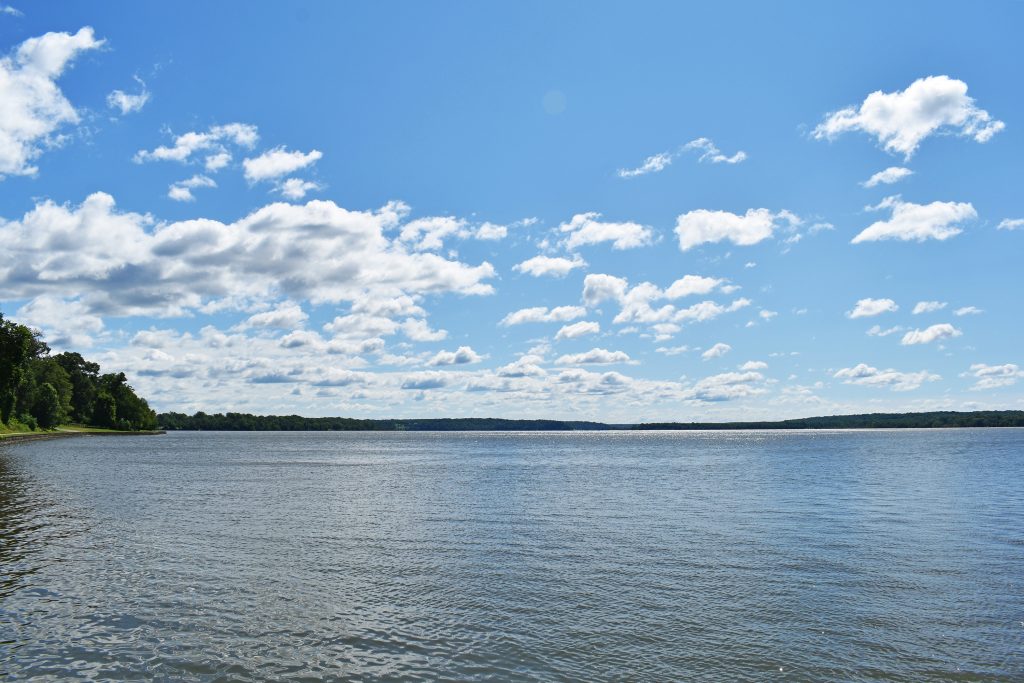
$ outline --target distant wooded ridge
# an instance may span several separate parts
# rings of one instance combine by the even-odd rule
[[[294,415],[277,416],[273,415],[260,416],[243,413],[210,414],[198,412],[191,416],[174,412],[158,414],[157,422],[162,429],[171,430],[228,431],[596,431],[616,429],[649,430],[748,430],[902,428],[1010,427],[1024,427],[1024,411],[975,411],[971,412],[937,411],[917,413],[883,413],[814,417],[774,421],[716,422],[610,424],[590,421],[522,420],[491,418],[395,419],[360,419],[340,417],[311,418]]]

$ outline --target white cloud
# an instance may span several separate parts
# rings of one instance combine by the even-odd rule
[[[732,348],[730,345],[723,343],[716,343],[701,354],[702,359],[706,361],[715,358],[721,357],[730,352]]]
[[[224,167],[230,162],[231,156],[225,145],[230,144],[250,150],[257,143],[259,138],[256,126],[237,122],[211,127],[204,133],[192,131],[176,137],[173,146],[162,146],[149,151],[140,149],[132,159],[137,163],[153,161],[174,161],[182,163],[188,162],[193,154],[206,153],[206,170],[212,172]]]
[[[276,189],[285,197],[294,200],[299,200],[305,197],[307,193],[323,189],[321,185],[315,182],[305,180],[297,178],[288,178],[278,185]]]
[[[791,224],[799,223],[799,219],[788,211],[774,213],[764,208],[759,209],[749,209],[743,216],[726,211],[714,211],[699,209],[678,216],[675,230],[681,251],[687,251],[703,243],[715,243],[726,240],[738,245],[745,246],[753,245],[771,237],[779,220],[784,219]]]
[[[299,327],[307,320],[308,316],[297,303],[282,303],[275,309],[255,314],[248,318],[244,326],[250,328],[272,328],[294,330]]]
[[[967,96],[967,86],[964,82],[941,75],[916,80],[906,90],[889,93],[878,91],[869,94],[859,108],[850,107],[830,114],[812,133],[816,139],[832,139],[847,131],[860,130],[874,136],[886,151],[903,154],[909,160],[924,139],[934,134],[949,131],[984,143],[1006,126],[1002,122],[991,118],[988,112],[975,106],[974,100]]]
[[[58,87],[56,81],[71,62],[83,52],[101,47],[105,41],[96,39],[92,28],[84,27],[74,34],[52,32],[23,41],[10,55],[0,59],[0,180],[5,175],[34,175],[38,169],[32,163],[45,149],[59,144],[59,138],[53,136],[63,125],[79,123],[79,115]]]
[[[932,301],[920,301],[915,306],[912,312],[913,315],[916,315],[933,312],[946,308],[947,304],[946,302]]]
[[[892,369],[880,370],[862,363],[854,367],[841,369],[832,376],[838,379],[843,379],[845,384],[851,384],[876,387],[887,387],[894,391],[908,391],[916,389],[926,382],[941,380],[940,376],[927,371],[913,372],[902,372]]]
[[[711,376],[702,379],[694,384],[692,388],[685,393],[685,397],[694,400],[704,402],[715,402],[735,400],[765,393],[763,386],[764,377],[761,373],[753,371],[744,372],[729,372]]]
[[[68,299],[45,295],[34,299],[20,308],[15,314],[15,319],[28,326],[42,330],[48,343],[53,347],[72,348],[91,347],[94,343],[94,336],[104,330],[104,323],[100,317],[90,312],[88,306],[78,300]]]
[[[590,334],[596,334],[600,332],[600,326],[598,322],[584,321],[566,325],[556,333],[555,339],[557,340],[578,338]]]
[[[962,332],[951,325],[947,323],[933,325],[923,330],[915,329],[910,331],[905,334],[901,341],[901,345],[913,345],[930,343],[934,341],[962,336]]]
[[[116,212],[112,196],[95,192],[78,208],[43,201],[19,221],[0,221],[0,240],[8,257],[0,262],[0,285],[11,299],[29,299],[46,294],[60,296],[75,290],[91,312],[104,315],[182,315],[217,302],[233,302],[287,298],[316,304],[426,296],[448,292],[466,295],[482,295],[494,292],[487,280],[496,274],[488,262],[474,266],[437,255],[411,252],[387,235],[398,228],[409,207],[393,202],[376,211],[349,211],[329,201],[312,201],[304,205],[273,203],[229,224],[205,218],[158,224],[151,216]]]
[[[445,339],[448,335],[447,330],[433,330],[425,320],[411,318],[404,321],[401,326],[401,330],[406,337],[413,341],[425,342],[438,341]]]
[[[664,292],[664,298],[671,299],[676,299],[693,295],[705,295],[720,287],[725,283],[725,279],[692,275],[687,275],[673,282]]]
[[[560,232],[569,235],[563,244],[570,250],[581,246],[611,242],[613,249],[620,250],[635,248],[651,244],[654,238],[653,231],[648,227],[632,222],[617,223],[600,221],[601,213],[592,212],[576,215],[567,223],[563,223],[558,228]]]
[[[980,364],[972,364],[966,376],[972,376],[978,380],[970,389],[976,391],[985,390],[1014,385],[1018,379],[1024,378],[1024,372],[1015,364],[994,365]]]
[[[885,329],[884,329],[879,325],[875,325],[866,331],[866,335],[872,336],[883,337],[900,332],[904,329],[902,326],[895,326]]]
[[[894,312],[898,310],[898,305],[891,299],[878,299],[867,298],[858,300],[853,310],[846,313],[847,317],[854,319],[864,317],[872,317],[887,312]]]
[[[852,239],[852,244],[889,239],[921,242],[929,239],[944,240],[959,234],[963,231],[955,224],[976,218],[977,214],[971,203],[943,202],[938,201],[925,205],[905,202],[897,195],[885,199],[870,210],[891,209],[891,216],[889,220],[875,222]]]
[[[980,314],[984,311],[974,306],[966,306],[956,309],[953,314],[957,316],[973,315]]]
[[[176,201],[181,201],[190,202],[196,200],[191,191],[193,189],[207,187],[217,187],[216,182],[212,179],[206,176],[197,174],[188,179],[176,182],[171,185],[168,190],[168,197]]]
[[[619,169],[617,173],[620,178],[630,178],[659,172],[668,167],[679,154],[695,151],[700,153],[698,161],[702,162],[736,164],[745,160],[747,156],[744,151],[739,151],[731,156],[724,155],[710,138],[701,137],[682,146],[675,152],[665,152],[653,155],[645,159],[641,166],[631,169]]]
[[[578,306],[560,306],[550,309],[543,307],[536,307],[526,308],[510,313],[503,318],[500,324],[504,326],[509,326],[527,323],[564,322],[586,316],[586,308]]]
[[[690,350],[688,346],[684,345],[671,347],[657,347],[654,351],[669,356],[674,356],[683,354]]]
[[[12,6],[4,5],[0,5],[0,14],[5,14],[11,16],[19,17],[24,16],[21,11]]]
[[[765,309],[758,312],[758,316],[765,321],[769,321],[777,317],[778,312]]]
[[[583,353],[563,355],[556,360],[557,365],[613,364],[620,363],[627,363],[631,360],[628,354],[622,351],[611,351],[601,348],[594,348]]]
[[[761,361],[749,361],[740,366],[740,370],[745,371],[754,371],[766,369],[769,365],[765,362]]]
[[[578,254],[574,254],[572,260],[561,257],[551,257],[540,255],[533,257],[513,266],[513,270],[531,275],[535,277],[549,276],[558,277],[563,277],[576,268],[584,268],[587,264]]]
[[[434,357],[429,360],[427,364],[431,366],[442,366],[471,364],[480,362],[483,358],[478,354],[469,346],[461,346],[455,351],[440,351]]]
[[[507,226],[495,224],[489,222],[485,222],[478,227],[474,236],[477,240],[495,241],[503,239],[507,236],[508,232]]]
[[[998,224],[997,229],[1006,230],[1015,230],[1024,227],[1024,219],[1004,219]]]
[[[607,300],[618,301],[622,299],[628,287],[628,280],[605,274],[587,274],[584,281],[583,299],[587,306],[593,307]]]
[[[861,183],[864,188],[872,188],[880,184],[893,184],[913,174],[912,170],[902,167],[888,167],[882,171],[875,173],[866,181]]]
[[[618,176],[622,178],[629,178],[662,171],[672,163],[673,155],[667,152],[648,157],[641,166],[633,169],[618,169]]]
[[[244,176],[250,182],[254,183],[287,175],[316,163],[324,155],[318,150],[313,150],[307,153],[296,151],[289,152],[285,147],[280,146],[253,158],[247,158],[243,160]]]
[[[725,156],[709,138],[702,137],[689,142],[682,148],[687,151],[695,150],[701,152],[699,159],[700,162],[708,161],[712,163],[720,163],[735,164],[743,161],[748,157],[744,151],[739,151],[731,156]]]
[[[140,92],[136,94],[131,94],[119,89],[115,90],[108,94],[107,99],[107,103],[108,107],[118,110],[123,115],[140,111],[148,101],[150,97],[150,93],[146,88],[144,81],[136,76],[134,78],[141,88]]]

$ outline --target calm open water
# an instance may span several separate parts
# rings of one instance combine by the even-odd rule
[[[334,679],[669,680],[1024,680],[1024,429],[927,431],[626,433],[174,433],[159,437],[84,438],[0,447],[0,675],[9,679],[304,680]]]

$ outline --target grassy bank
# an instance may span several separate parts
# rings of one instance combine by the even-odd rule
[[[126,431],[80,425],[64,425],[51,430],[31,430],[20,425],[8,426],[0,425],[0,443],[6,443],[32,441],[81,436],[157,435],[166,433],[160,430]]]

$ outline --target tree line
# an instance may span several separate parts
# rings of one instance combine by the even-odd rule
[[[548,420],[516,420],[493,418],[396,419],[360,419],[340,417],[325,417],[313,418],[294,415],[256,415],[234,412],[210,414],[200,411],[191,416],[177,412],[161,413],[156,417],[160,428],[167,430],[235,431],[551,431],[612,429],[611,425],[593,422],[579,422]]]
[[[1024,427],[1024,411],[939,411],[915,413],[881,413],[815,417],[773,421],[728,422],[722,423],[651,423],[635,425],[632,429],[645,430],[675,430],[770,429],[774,430],[799,429],[936,428],[989,427]]]
[[[617,424],[581,421],[539,420],[518,420],[494,418],[394,419],[361,419],[341,417],[305,417],[297,415],[257,415],[233,412],[208,414],[201,411],[192,415],[176,412],[161,413],[157,417],[157,424],[164,430],[232,431],[560,431],[625,429],[648,430],[750,430],[894,428],[1011,427],[1024,427],[1024,411],[997,411],[904,413],[827,416],[774,421]]]
[[[156,427],[156,415],[145,400],[136,395],[123,372],[101,374],[99,364],[87,360],[74,351],[53,355],[39,332],[4,318],[0,312],[0,426],[11,428],[50,429],[62,424],[73,423],[122,430],[150,430]]]

